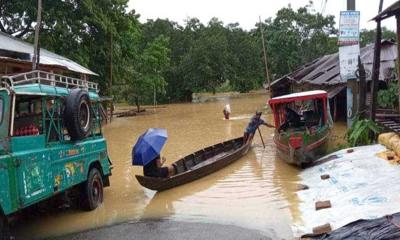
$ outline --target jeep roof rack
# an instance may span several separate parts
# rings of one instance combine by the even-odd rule
[[[92,91],[99,92],[98,84],[85,80],[65,76],[38,70],[34,70],[36,71],[32,71],[18,74],[9,76],[3,76],[0,81],[0,87],[6,87],[12,88],[18,85],[33,84],[41,84],[48,85],[56,87],[64,87],[68,89],[75,88],[81,88],[88,91]]]

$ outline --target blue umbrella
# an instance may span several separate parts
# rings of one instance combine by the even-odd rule
[[[132,150],[132,164],[135,165],[145,166],[158,156],[160,155],[161,150],[165,143],[167,139],[167,133],[166,129],[158,128],[150,128],[143,134],[139,137],[135,145]]]

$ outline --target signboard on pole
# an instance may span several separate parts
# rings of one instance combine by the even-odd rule
[[[340,70],[340,74],[342,79],[346,80],[351,79],[355,79],[356,77],[355,73],[358,67],[358,57],[360,54],[360,49],[358,43],[357,45],[353,45],[343,46],[339,47],[339,52]]]
[[[346,80],[356,78],[355,73],[357,69],[358,57],[360,53],[359,46],[359,31],[360,11],[341,11],[340,15],[338,43],[339,47],[340,74],[343,80]]]
[[[354,45],[360,44],[359,43],[359,34],[360,36],[359,30],[360,12],[358,11],[341,11],[340,13],[339,30],[339,37],[338,42],[339,46]]]
[[[342,80],[347,81],[347,123],[348,127],[352,127],[352,119],[354,116],[355,112],[353,108],[354,88],[354,84],[356,77],[355,73],[356,73],[358,65],[358,56],[360,55],[359,38],[359,31],[360,11],[341,11],[340,14],[338,43],[339,47],[339,53],[340,75]]]

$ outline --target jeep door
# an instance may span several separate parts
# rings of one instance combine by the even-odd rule
[[[14,211],[18,204],[17,201],[17,196],[15,178],[15,169],[12,169],[13,167],[10,156],[9,151],[10,142],[9,141],[10,110],[11,100],[12,99],[8,90],[2,89],[0,92],[0,201],[1,205],[0,207],[4,214],[8,214]]]
[[[44,120],[43,115],[43,104],[42,97],[38,96],[22,95],[17,95],[14,110],[14,123],[13,134],[11,138],[11,148],[15,166],[17,166],[17,181],[20,205],[22,208],[42,200],[52,194],[52,185],[51,181],[52,177],[51,171],[50,152],[46,149],[45,138],[45,134],[42,128]]]

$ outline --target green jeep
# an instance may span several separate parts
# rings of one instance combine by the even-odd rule
[[[101,123],[101,106],[97,84],[83,80],[40,71],[34,71],[2,78],[0,82],[0,227],[1,239],[8,235],[8,216],[24,208],[68,190],[79,190],[80,202],[83,208],[87,210],[93,210],[103,202],[103,186],[110,186],[109,177],[111,173],[111,164],[107,151],[106,142],[102,134]]]

